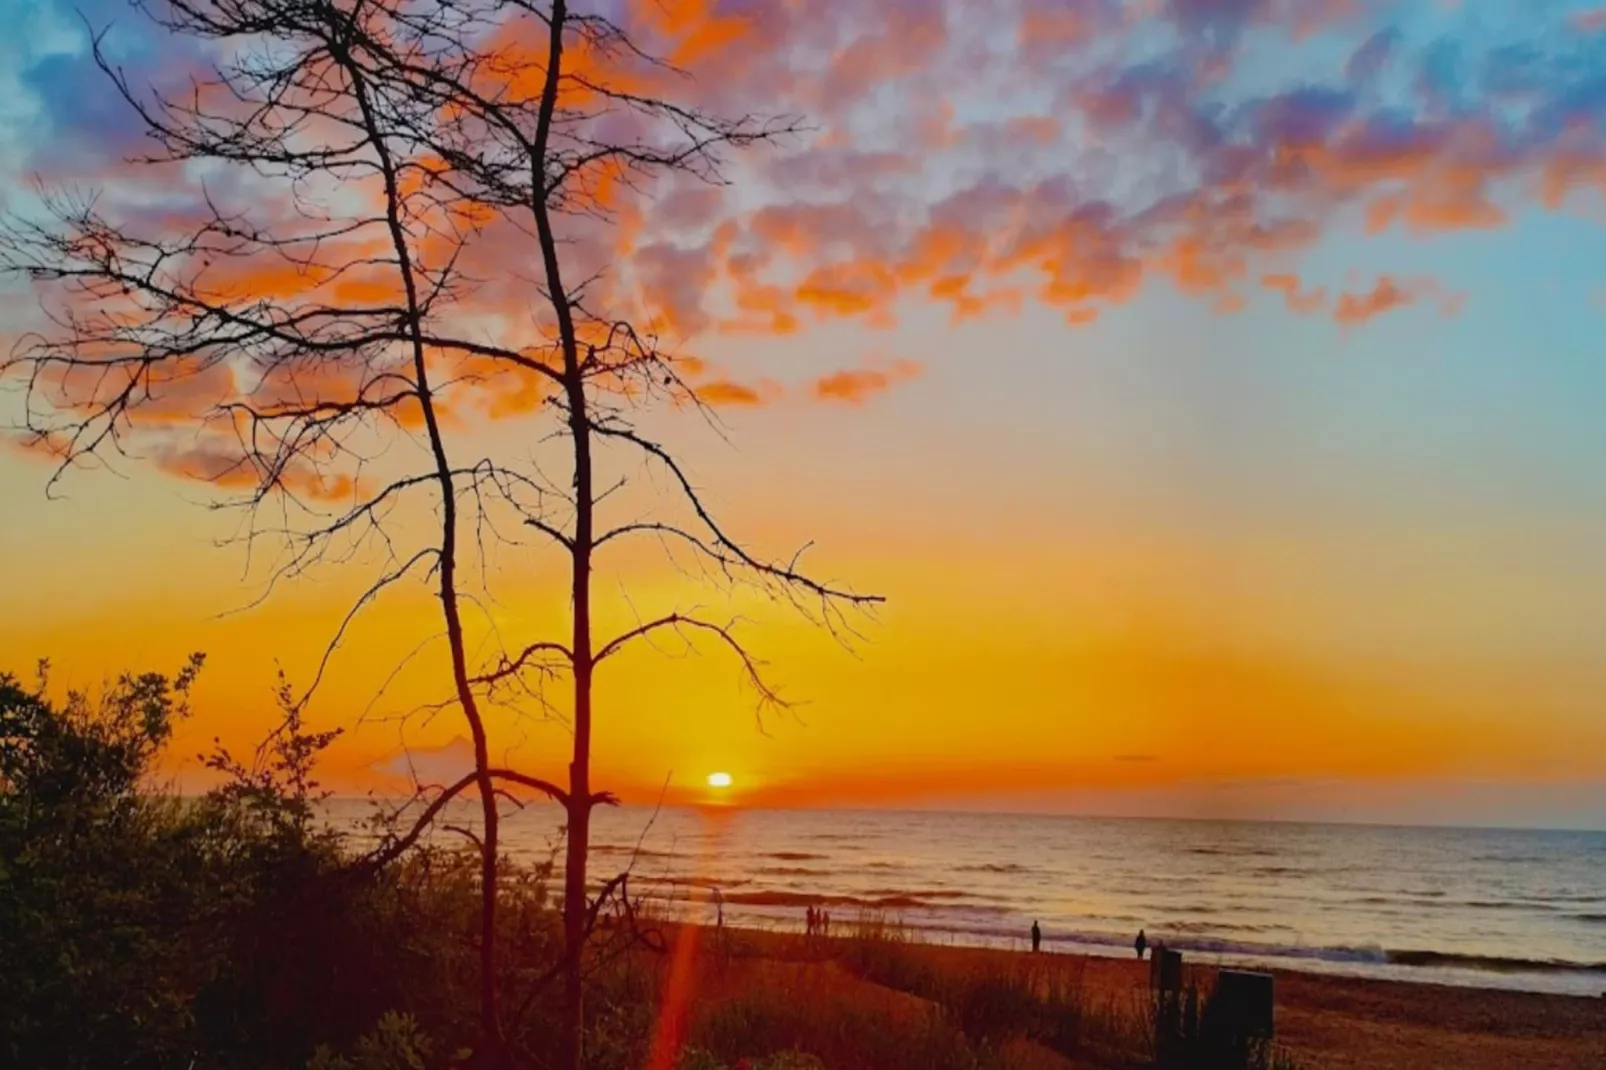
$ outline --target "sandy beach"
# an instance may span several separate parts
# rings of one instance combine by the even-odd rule
[[[1347,978],[1276,969],[1276,1040],[1303,1070],[1414,1070],[1520,1068],[1524,1070],[1590,1070],[1606,1066],[1606,999]],[[892,985],[870,981],[853,968],[852,938],[810,942],[797,935],[728,929],[721,935],[702,929],[695,938],[694,969],[681,961],[688,1036],[734,1001],[773,997],[791,1007],[810,1007],[828,1021],[834,1006],[841,1013],[870,1014],[894,1029],[917,1022],[934,1008],[929,1003]],[[957,947],[913,943],[901,946],[898,953],[940,975],[959,977],[1020,970],[1040,980],[1055,975],[1079,988],[1089,1006],[1140,1007],[1148,981],[1148,963],[1112,958]],[[1118,1062],[1074,1060],[1020,1041],[1014,1053],[1018,1065],[1052,1068],[1122,1065]],[[833,1070],[876,1066],[874,1056],[838,1052],[835,1060],[821,1053]],[[1213,967],[1189,964],[1190,976],[1208,983]],[[671,959],[675,953],[685,936],[671,936]]]

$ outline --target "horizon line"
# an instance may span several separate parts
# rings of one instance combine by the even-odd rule
[[[627,801],[619,803],[616,809],[717,811],[727,813],[833,813],[1014,818],[1138,822],[1171,822],[1364,828],[1431,831],[1522,832],[1606,835],[1606,824],[1570,826],[1531,824],[1469,824],[1450,822],[1415,822],[1355,819],[1351,820],[1273,817],[1088,813],[1069,810],[1006,810],[975,808],[843,805],[745,806],[738,803],[632,803]],[[323,802],[376,802],[386,797],[374,792],[364,795],[332,793]]]

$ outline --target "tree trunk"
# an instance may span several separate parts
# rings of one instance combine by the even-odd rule
[[[564,1064],[569,1070],[581,1070],[584,1055],[583,958],[587,936],[587,870],[592,793],[589,782],[589,762],[591,743],[593,658],[590,613],[590,574],[594,535],[593,520],[591,439],[584,384],[576,359],[566,361],[572,370],[567,392],[575,466],[576,519],[572,555],[572,645],[574,674],[573,747],[570,768],[564,904],[565,955]]]
[[[570,1070],[579,1070],[583,1063],[584,1047],[583,959],[587,913],[586,882],[590,808],[582,795],[574,794],[569,803],[564,897],[565,963],[564,972],[563,1065]],[[578,789],[588,778],[585,765],[578,761],[571,767],[570,790]]]

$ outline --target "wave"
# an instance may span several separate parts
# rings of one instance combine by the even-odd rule
[[[838,875],[834,871],[795,866],[761,866],[751,871],[758,875],[804,877],[834,878]]]
[[[856,908],[868,910],[885,910],[930,909],[939,908],[939,904],[915,894],[903,893],[879,896],[857,896],[853,895],[766,890],[734,893],[724,897],[728,904],[767,907],[800,907],[815,906]],[[949,893],[931,893],[935,895],[945,895]]]
[[[673,852],[629,845],[595,844],[588,847],[591,853],[606,855],[628,855],[646,858],[673,858],[678,856]]]
[[[1387,949],[1380,946],[1317,946],[1214,937],[1171,929],[1150,931],[1150,944],[1203,956],[1219,956],[1270,964],[1307,962],[1357,966],[1389,966],[1429,969],[1448,969],[1497,974],[1606,974],[1606,962],[1537,959],[1416,949]],[[984,924],[958,922],[949,910],[928,918],[902,919],[913,930],[992,941],[1024,939],[1026,930],[1023,922]],[[1044,942],[1050,945],[1124,954],[1130,953],[1131,935],[1104,931],[1059,931],[1044,931]],[[1254,932],[1254,926],[1231,926],[1246,932]]]
[[[1029,867],[1014,863],[984,863],[986,864],[962,865],[955,867],[955,872],[987,873],[994,874],[1019,874],[1029,872]]]
[[[778,851],[768,853],[762,856],[781,861],[821,861],[826,860],[828,856],[816,853],[797,851]]]
[[[1356,947],[1323,947],[1176,936],[1157,941],[1174,949],[1206,955],[1218,955],[1265,961],[1288,960],[1360,965],[1387,965],[1428,969],[1454,969],[1490,973],[1563,973],[1606,974],[1606,963],[1547,959],[1534,959],[1425,950],[1396,950],[1372,946]],[[1105,934],[1078,934],[1070,942],[1081,943],[1088,936],[1096,944],[1126,947],[1130,944],[1124,937],[1112,939]]]
[[[1277,929],[1287,929],[1282,926],[1269,926],[1245,923],[1217,922],[1204,923],[1174,922],[1167,925],[1166,931],[1173,934],[1205,934],[1219,932],[1236,932],[1254,934],[1264,934]],[[1137,918],[1113,917],[1108,920],[1126,921],[1137,924],[1142,920]]]
[[[1451,904],[1458,908],[1479,910],[1553,911],[1559,909],[1552,904],[1540,901],[1498,900],[1466,900]]]
[[[644,879],[648,887],[656,885],[693,887],[711,890],[722,890],[727,888],[742,887],[751,882],[745,879],[726,879],[714,876],[690,874],[684,875],[657,876]]]
[[[1490,972],[1570,972],[1606,974],[1606,962],[1583,962],[1548,959],[1534,959],[1421,950],[1387,951],[1387,961],[1396,965],[1466,969]]]
[[[1466,902],[1446,901],[1442,892],[1421,893],[1410,891],[1402,891],[1394,894],[1369,895],[1346,898],[1343,902],[1372,906],[1402,907],[1438,911],[1463,909],[1523,909],[1524,905],[1514,901],[1482,901]]]

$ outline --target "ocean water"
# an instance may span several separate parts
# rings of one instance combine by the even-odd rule
[[[650,810],[628,807],[597,812],[592,870],[599,882],[628,867],[631,889],[684,916],[710,920],[722,905],[726,924],[799,930],[811,902],[829,911],[836,930],[868,912],[896,920],[936,942],[1024,947],[1032,920],[1040,921],[1046,949],[1129,956],[1138,929],[1195,960],[1453,984],[1594,995],[1606,992],[1606,833],[875,811]],[[550,859],[560,841],[559,814],[534,804],[503,820],[505,851],[527,862]],[[363,804],[332,803],[332,818],[355,829]],[[472,822],[467,805],[453,819]]]

